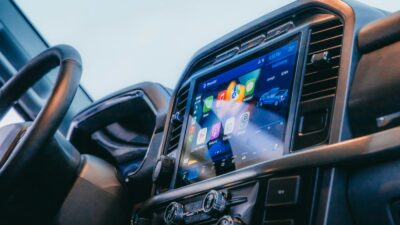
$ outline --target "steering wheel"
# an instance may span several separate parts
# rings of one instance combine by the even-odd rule
[[[79,85],[82,69],[80,54],[72,47],[65,45],[59,45],[46,50],[34,58],[27,64],[15,75],[2,86],[0,90],[0,120],[5,114],[22,95],[48,72],[55,67],[60,66],[56,82],[49,98],[33,122],[28,126],[8,126],[4,129],[0,129],[0,206],[6,204],[8,200],[13,197],[12,193],[14,186],[22,182],[24,178],[22,174],[30,169],[31,162],[35,160],[35,158],[46,146],[48,142],[52,139],[66,114],[71,104]]]

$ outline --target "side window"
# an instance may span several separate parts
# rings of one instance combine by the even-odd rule
[[[0,122],[0,128],[5,126],[9,124],[23,122],[24,120],[17,111],[13,108],[11,108],[5,116]]]

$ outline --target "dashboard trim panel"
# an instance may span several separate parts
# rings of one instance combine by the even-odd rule
[[[144,203],[143,208],[144,212],[156,206],[175,200],[205,192],[211,189],[215,189],[226,186],[228,184],[246,182],[267,176],[279,171],[283,171],[298,168],[313,166],[336,165],[342,165],[352,167],[363,164],[367,164],[372,158],[375,162],[379,159],[383,159],[390,156],[400,156],[400,139],[394,137],[400,137],[400,126],[384,131],[350,140],[334,144],[321,146],[283,156],[282,158],[271,161],[259,163],[249,168],[240,169],[234,174],[227,174],[191,185],[175,189],[159,195],[154,196],[149,200]]]

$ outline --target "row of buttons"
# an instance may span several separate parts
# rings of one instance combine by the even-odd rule
[[[266,35],[264,34],[259,35],[252,39],[243,43],[239,46],[237,46],[222,53],[216,56],[214,61],[213,63],[214,65],[222,62],[233,57],[234,56],[239,53],[241,53],[251,49],[259,45],[265,41],[271,39],[288,31],[294,27],[294,26],[293,22],[288,22],[286,23],[281,25],[269,31]]]

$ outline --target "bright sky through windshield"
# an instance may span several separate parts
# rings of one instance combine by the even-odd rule
[[[156,0],[122,0],[116,1],[94,0],[72,0],[66,1],[44,0],[17,0],[18,4],[39,31],[51,45],[64,43],[72,45],[80,51],[83,59],[84,70],[82,80],[83,85],[95,99],[141,81],[153,81],[158,82],[168,87],[173,88],[187,63],[197,50],[221,36],[255,19],[293,1],[291,0],[268,1],[262,0],[203,0],[199,1],[187,0],[170,0],[166,1]],[[380,3],[380,7],[384,7],[389,10],[399,8],[398,0],[369,0],[368,3]],[[397,7],[392,6],[397,3]]]

